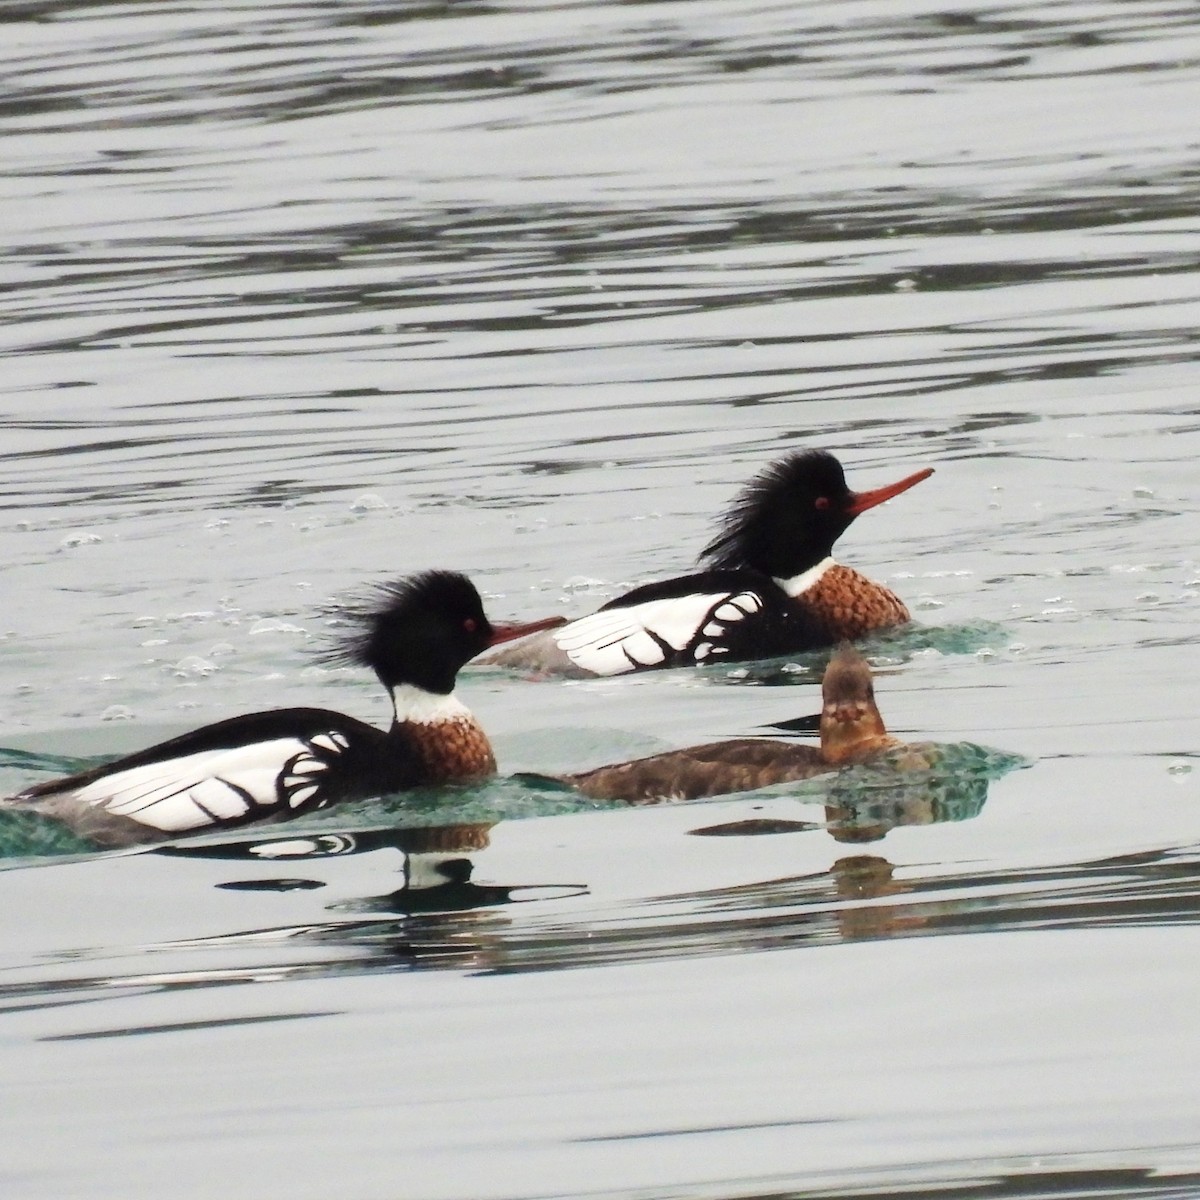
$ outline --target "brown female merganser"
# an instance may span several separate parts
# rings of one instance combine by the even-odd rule
[[[457,672],[486,647],[563,623],[560,617],[519,625],[492,626],[475,587],[463,574],[432,571],[380,586],[364,603],[341,613],[351,626],[322,657],[326,662],[370,667],[391,695],[395,717],[386,732],[349,716],[317,708],[291,708],[243,715],[209,725],[105,765],[30,788],[5,803],[54,818],[99,846],[124,846],[296,816],[340,802],[430,785],[476,781],[494,773],[497,765],[488,738],[471,713],[453,694]]]
[[[637,802],[701,798],[756,789],[773,784],[805,779],[869,760],[905,745],[889,735],[876,705],[870,668],[859,653],[847,645],[836,650],[823,677],[819,747],[775,740],[746,738],[710,743],[559,777],[591,798]],[[904,748],[905,767],[924,765],[920,745]]]
[[[848,488],[840,462],[826,451],[808,450],[790,454],[769,467],[743,490],[723,520],[721,530],[700,555],[706,569],[686,576],[644,585],[604,605],[599,611],[485,657],[484,663],[548,673],[581,676],[610,676],[634,671],[773,657],[827,647],[908,622],[909,610],[893,592],[833,560],[832,547],[858,515],[909,489],[934,473],[929,467],[888,486],[857,494]]]

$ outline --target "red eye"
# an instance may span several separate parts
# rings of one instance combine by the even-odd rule
[[[823,510],[829,508],[830,502],[828,498],[824,496],[818,496],[814,503],[814,507],[819,510]]]
[[[477,629],[477,623],[474,618],[466,618],[463,623],[464,630],[469,633],[474,633]]]

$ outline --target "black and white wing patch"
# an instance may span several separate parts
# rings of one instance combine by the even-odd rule
[[[606,608],[564,626],[551,635],[559,649],[579,668],[598,676],[610,676],[646,668],[703,663],[729,653],[728,634],[742,622],[763,610],[763,599],[755,591],[701,593],[647,600],[630,606]]]
[[[207,749],[111,772],[80,787],[73,795],[75,801],[170,835],[255,820],[283,811],[294,813],[324,806],[330,800],[322,785],[330,767],[349,744],[343,734],[331,731],[308,737],[287,736],[247,745]]]

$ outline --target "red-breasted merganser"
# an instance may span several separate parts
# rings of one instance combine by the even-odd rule
[[[645,585],[605,604],[599,611],[485,657],[484,663],[548,673],[578,676],[610,676],[635,671],[772,657],[830,646],[909,621],[909,610],[893,592],[833,560],[832,547],[858,515],[909,489],[934,473],[927,467],[891,485],[863,493],[849,490],[840,462],[828,451],[808,450],[791,454],[769,466],[741,492],[724,518],[721,530],[700,555],[706,569],[686,576]]]
[[[479,780],[496,772],[493,748],[472,713],[453,695],[457,672],[466,662],[487,647],[562,623],[560,616],[521,625],[492,626],[475,587],[463,574],[431,571],[381,586],[360,604],[339,613],[350,626],[322,657],[326,662],[370,667],[393,698],[394,719],[386,732],[349,716],[317,708],[281,709],[238,716],[199,729],[102,766],[32,787],[5,803],[51,816],[100,846],[125,846],[248,824],[289,818],[340,802],[423,786]]]
[[[905,767],[929,766],[924,745],[907,746],[888,734],[875,701],[872,676],[868,663],[849,645],[838,647],[823,676],[819,747],[768,739],[746,738],[710,743],[559,777],[591,798],[640,802],[698,798],[751,790],[773,784],[807,779],[848,765],[868,761],[887,751],[905,748]]]

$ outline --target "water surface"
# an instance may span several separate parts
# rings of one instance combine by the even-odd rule
[[[289,829],[114,855],[6,826],[0,980],[7,1091],[0,1176],[13,1196],[690,1196],[1186,1196],[1198,1189],[1197,854],[1197,326],[1200,322],[1200,19],[1173,3],[679,3],[83,5],[46,0],[3,12],[0,319],[0,790],[244,710],[318,703],[382,721],[384,701],[370,680],[315,664],[326,602],[370,581],[436,565],[469,571],[497,619],[585,613],[630,584],[687,570],[737,487],[779,453],[813,444],[835,451],[860,489],[934,465],[934,478],[856,523],[838,553],[907,598],[919,626],[869,644],[881,706],[894,733],[997,753],[913,790],[826,781],[712,802],[624,811],[511,778],[767,728],[813,711],[822,657],[633,678],[541,684],[476,667],[461,692],[494,735],[505,778],[481,789],[357,805]]]

